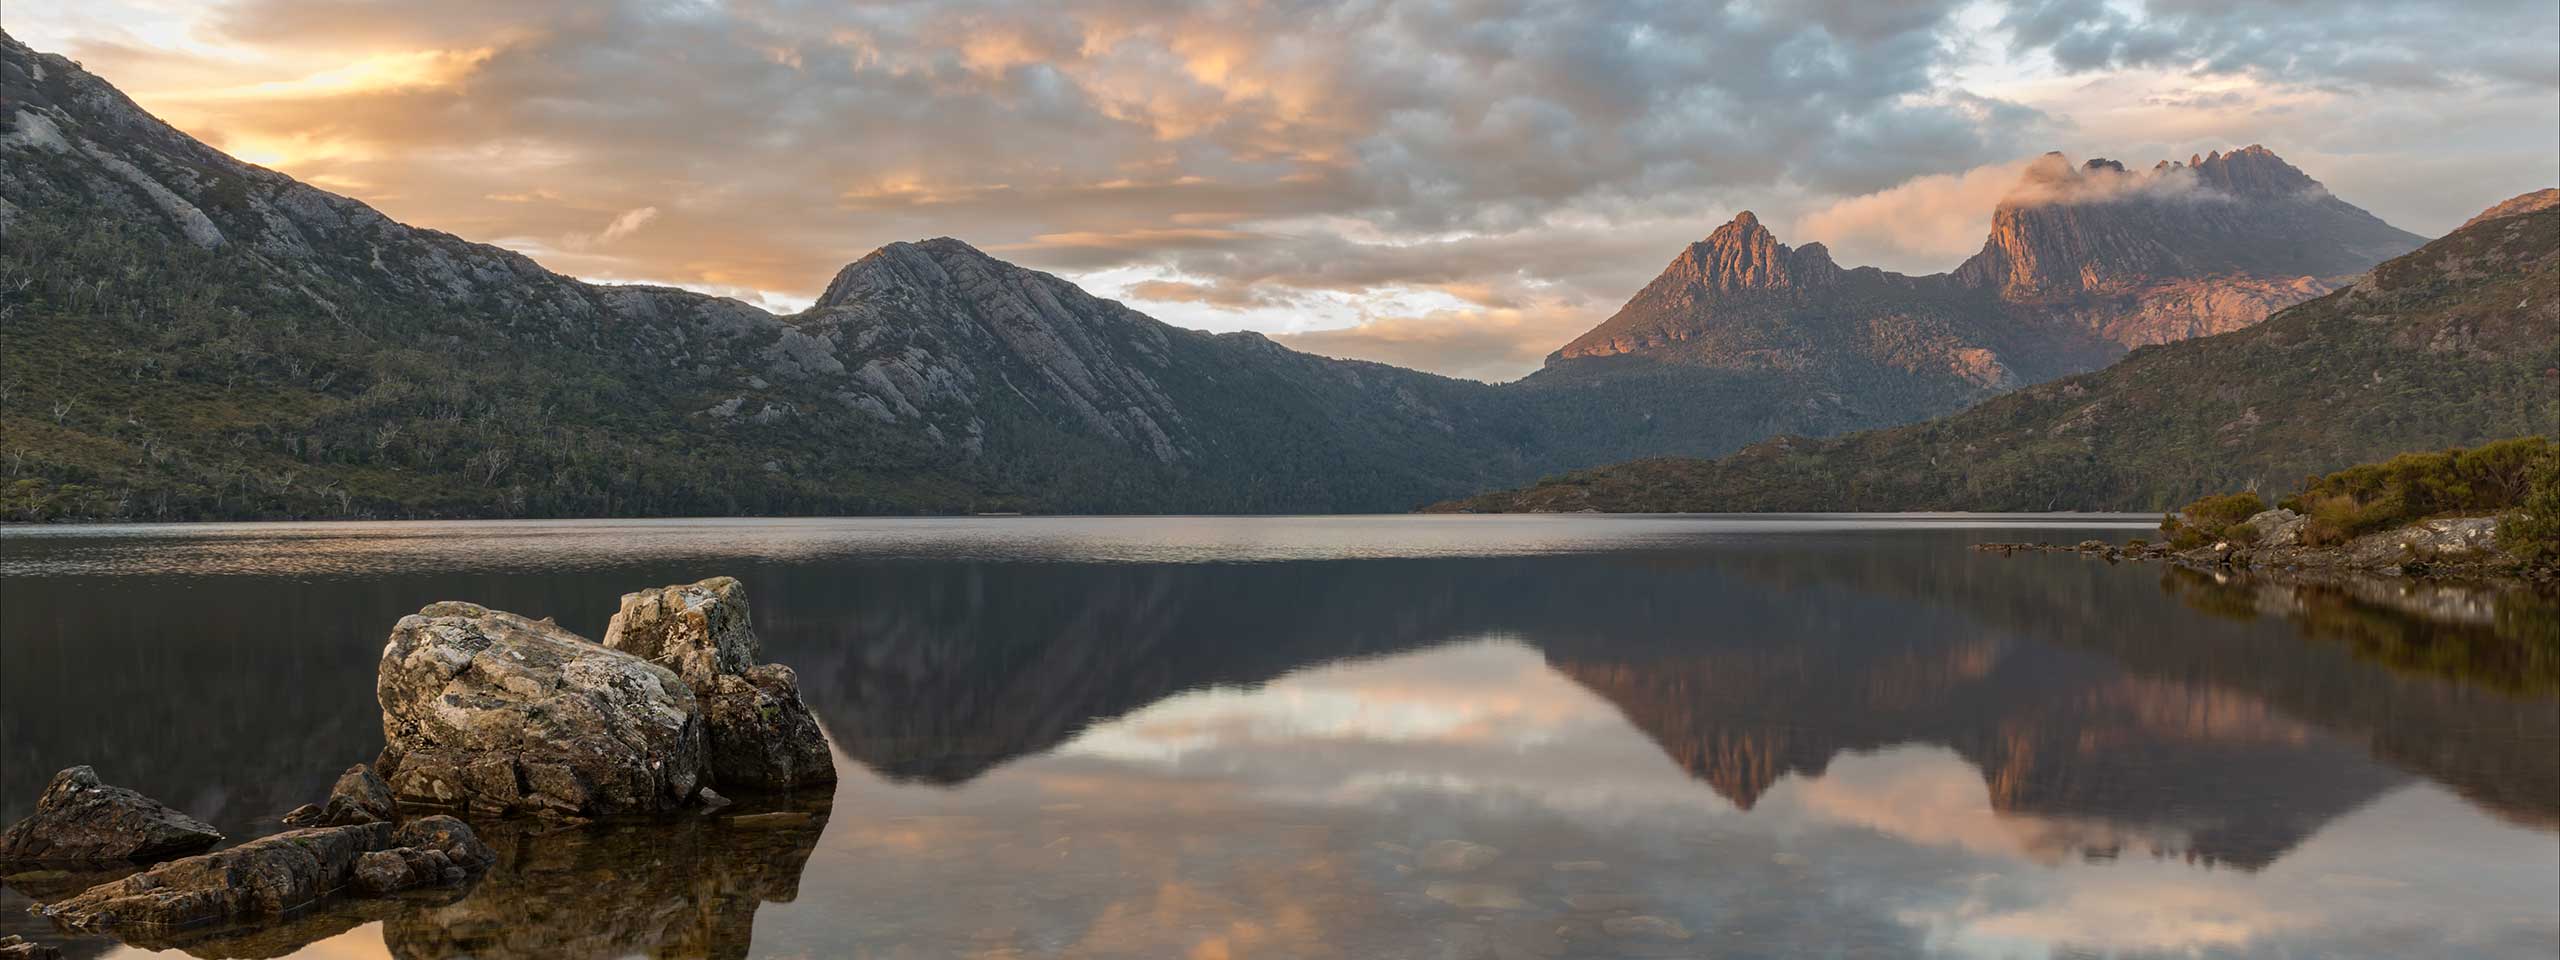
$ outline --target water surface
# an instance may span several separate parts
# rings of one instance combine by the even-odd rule
[[[2412,595],[2392,585],[2306,589],[2048,554],[2005,559],[1964,549],[1973,541],[2137,536],[2141,517],[1485,517],[866,520],[231,525],[0,530],[0,819],[22,817],[52,771],[77,762],[251,837],[381,746],[372,669],[392,621],[435,599],[469,599],[599,634],[623,591],[727,573],[747,582],[766,658],[792,664],[836,747],[843,781],[831,796],[755,799],[720,815],[555,832],[491,825],[503,863],[469,891],[334,907],[278,927],[155,943],[201,956],[456,957],[1893,957],[2130,956],[2553,957],[2560,943],[2560,667],[2525,654],[2552,620],[2531,598]],[[90,956],[148,953],[106,940],[68,940],[20,911],[75,878],[33,878],[0,895],[0,926]]]

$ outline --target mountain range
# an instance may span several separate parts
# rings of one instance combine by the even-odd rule
[[[2028,387],[1938,420],[1828,439],[1784,437],[1761,442],[1723,459],[1651,458],[1552,478],[1531,487],[1440,504],[1433,509],[1457,511],[1636,511],[2161,509],[2212,491],[2285,489],[2299,478],[2407,451],[2465,445],[2536,432],[2560,433],[2560,190],[2545,189],[2500,204],[2447,236],[2383,264],[2348,286],[2233,332],[2140,349],[2103,370]]]
[[[847,265],[808,310],[788,316],[677,288],[579,282],[507,250],[396,222],[363,204],[237,160],[159,121],[92,73],[0,34],[0,329],[0,515],[18,519],[985,512],[1338,512],[1395,510],[1600,464],[1658,455],[1715,456],[1776,435],[1826,436],[1920,419],[2112,361],[2128,349],[2247,326],[2273,308],[2332,291],[2357,272],[2419,242],[2338,198],[2259,146],[2133,171],[2110,161],[2038,160],[1998,210],[1984,250],[1951,273],[1920,277],[1836,265],[1820,244],[1787,247],[1747,212],[1683,252],[1621,310],[1522,381],[1497,385],[1296,352],[1258,335],[1186,331],[948,238],[888,245]]]

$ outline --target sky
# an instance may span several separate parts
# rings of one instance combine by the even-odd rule
[[[29,46],[75,58],[169,122],[235,155],[372,204],[400,220],[523,251],[556,271],[597,281],[682,284],[787,312],[805,307],[842,265],[885,243],[950,235],[1188,328],[1264,331],[1297,348],[1491,380],[1512,379],[1612,312],[1688,244],[1747,208],[1790,243],[1824,241],[1841,262],[1923,273],[1949,269],[1980,246],[1992,207],[2027,159],[2048,150],[2137,164],[2262,142],[2349,200],[2408,230],[2434,236],[2498,200],[2560,181],[2560,5],[2547,0],[1676,0],[1610,3],[1543,0],[871,0],[7,0],[0,26]]]

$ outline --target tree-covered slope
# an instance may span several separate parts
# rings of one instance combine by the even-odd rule
[[[1439,504],[1440,511],[1670,511],[2163,509],[2212,491],[2285,488],[2300,478],[2410,450],[2469,444],[2560,428],[2560,276],[2560,209],[2527,206],[2477,222],[2379,267],[2349,287],[2278,313],[2259,325],[2230,333],[2139,349],[2105,370],[2029,387],[1942,419],[1826,440],[1775,438],[1719,460],[1655,458],[1569,474],[1527,488]]]

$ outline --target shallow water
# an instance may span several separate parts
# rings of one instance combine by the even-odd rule
[[[174,945],[198,956],[457,957],[1824,957],[2120,955],[2550,957],[2560,952],[2560,714],[2550,663],[2506,653],[2549,627],[2548,610],[2515,600],[2300,590],[2050,554],[2002,558],[1965,549],[1973,541],[2139,536],[2140,517],[1801,517],[1046,518],[330,524],[0,530],[0,819],[23,816],[50,773],[75,762],[252,837],[380,746],[373,662],[393,620],[434,599],[466,599],[599,633],[622,591],[728,573],[747,582],[766,657],[793,665],[838,750],[834,796],[751,801],[720,815],[537,835],[490,827],[503,864],[469,891],[324,909],[281,928],[208,933]],[[90,956],[146,953],[105,940],[68,940],[21,911],[47,877],[0,894],[0,927]]]

